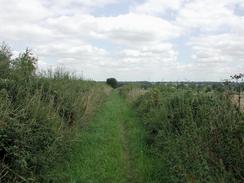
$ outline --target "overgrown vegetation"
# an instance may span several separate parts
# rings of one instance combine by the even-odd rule
[[[124,97],[129,103],[133,103],[134,102],[141,96],[145,94],[147,90],[146,90],[139,84],[126,84],[128,85],[121,86],[119,89],[119,91],[120,95]]]
[[[221,92],[204,90],[198,91],[189,87],[178,88],[170,86],[159,86],[152,89],[143,96],[138,99],[135,105],[147,131],[147,142],[150,146],[155,157],[159,157],[161,162],[158,168],[161,176],[165,182],[222,182],[230,183],[231,182],[244,182],[244,171],[243,167],[244,159],[244,121],[243,116],[238,109],[233,105],[228,96]]]
[[[104,93],[103,86],[91,81],[84,81],[59,70],[55,72],[48,72],[40,74],[36,74],[36,68],[37,60],[33,55],[30,50],[27,50],[16,58],[12,59],[12,55],[10,50],[4,43],[0,49],[0,182],[45,182],[45,174],[59,161],[63,160],[66,153],[70,148],[70,141],[74,135],[75,130],[85,124],[87,118],[95,108],[102,101]],[[96,91],[99,86],[99,92]]]

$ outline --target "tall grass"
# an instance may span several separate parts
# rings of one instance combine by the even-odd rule
[[[92,81],[86,81],[74,77],[69,74],[58,71],[54,72],[43,73],[40,75],[36,75],[36,64],[37,60],[28,49],[16,59],[11,59],[11,53],[5,45],[0,50],[0,182],[45,182],[45,173],[55,164],[63,159],[65,154],[70,148],[70,141],[76,129],[81,127],[85,124],[87,117],[102,100],[104,94],[101,85],[98,93],[93,91],[97,91],[98,85]]]
[[[244,159],[244,121],[243,116],[227,97],[218,92],[197,92],[193,89],[186,88],[182,89],[176,89],[172,87],[162,87],[154,88],[138,99],[135,105],[147,131],[147,142],[151,147],[154,155],[160,158],[161,162],[158,168],[164,178],[165,182],[222,182],[230,183],[231,182],[244,182],[244,171],[243,167]]]
[[[136,101],[139,97],[144,95],[144,94],[148,91],[144,89],[141,85],[137,84],[128,84],[123,86],[122,85],[119,89],[118,87],[119,93],[122,97],[123,97],[130,103],[132,103]]]

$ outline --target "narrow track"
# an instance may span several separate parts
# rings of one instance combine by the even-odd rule
[[[86,128],[82,129],[79,137],[73,151],[71,153],[71,160],[67,161],[64,166],[57,169],[55,173],[57,174],[57,179],[51,181],[54,182],[90,183],[141,183],[145,182],[143,176],[145,175],[144,170],[144,158],[142,142],[143,131],[138,127],[137,119],[132,109],[122,97],[118,93],[114,91],[104,104],[99,112],[98,111],[94,118],[88,125]]]

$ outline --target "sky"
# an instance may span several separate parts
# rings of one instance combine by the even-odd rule
[[[0,0],[0,42],[5,42],[10,46],[14,54],[17,55],[28,47],[32,50],[39,60],[38,65],[38,70],[52,69],[59,67],[85,78],[101,81],[114,76],[117,80],[125,81],[221,81],[236,73],[244,72],[244,0],[124,0]]]

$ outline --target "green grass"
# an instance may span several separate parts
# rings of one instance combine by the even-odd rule
[[[123,98],[122,98],[114,91],[98,112],[94,118],[86,128],[82,129],[79,136],[74,144],[73,151],[70,155],[70,160],[68,160],[53,172],[49,174],[53,182],[69,182],[76,183],[80,182],[89,183],[99,183],[103,182],[110,183],[120,183],[131,182],[135,183],[144,182],[154,182],[150,172],[152,167],[150,159],[145,151],[144,136],[144,132],[133,111]]]

